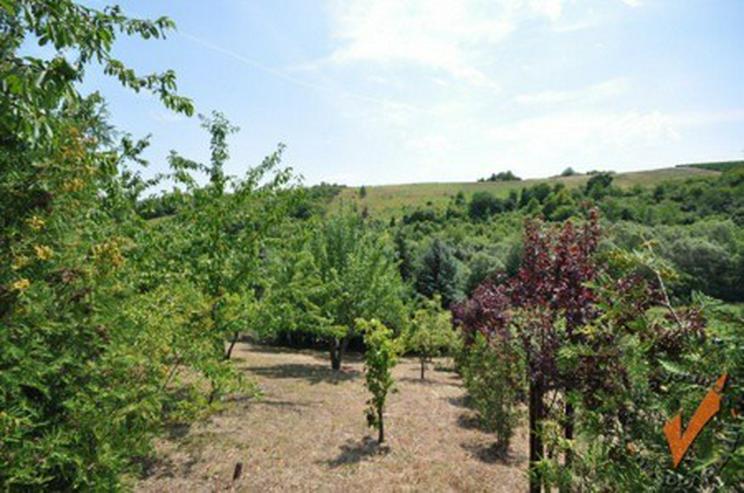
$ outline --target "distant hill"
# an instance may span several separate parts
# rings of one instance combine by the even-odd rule
[[[685,164],[677,165],[678,168],[691,167],[722,172],[732,169],[740,167],[744,167],[744,161],[725,161],[721,162],[695,163],[689,164]]]
[[[338,207],[342,204],[355,204],[361,208],[366,207],[369,214],[385,218],[424,206],[444,208],[452,197],[462,192],[468,200],[472,194],[479,191],[488,191],[496,196],[507,197],[510,190],[519,190],[542,182],[553,183],[561,182],[570,188],[583,186],[592,175],[580,174],[565,177],[559,176],[542,179],[527,179],[519,181],[424,183],[372,186],[365,186],[365,193],[359,194],[360,187],[346,187],[333,199],[332,206]],[[637,185],[645,187],[654,186],[662,182],[719,176],[720,171],[714,167],[729,163],[698,163],[645,171],[621,173],[615,174],[613,184],[625,188],[629,188]]]

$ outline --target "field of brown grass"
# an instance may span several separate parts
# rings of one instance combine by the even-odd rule
[[[158,441],[158,459],[136,485],[136,491],[147,492],[235,491],[256,492],[301,491],[345,492],[352,491],[415,491],[510,492],[526,490],[527,441],[525,428],[521,427],[514,438],[510,456],[503,460],[492,452],[494,437],[478,429],[471,411],[463,405],[464,390],[456,373],[442,368],[429,370],[426,381],[419,381],[419,368],[416,360],[405,357],[395,369],[398,391],[390,396],[386,412],[386,444],[379,448],[374,440],[375,432],[367,427],[363,411],[368,396],[363,384],[363,363],[352,355],[338,374],[331,371],[325,353],[307,350],[298,351],[242,344],[237,350],[237,365],[247,376],[256,379],[264,394],[262,400],[233,398],[224,411],[189,429],[173,430],[171,437]],[[237,463],[242,463],[242,473],[237,481],[231,480]]]

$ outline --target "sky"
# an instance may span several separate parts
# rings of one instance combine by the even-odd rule
[[[155,0],[121,2],[125,12],[138,17],[170,16],[179,27],[164,40],[118,39],[113,53],[140,73],[175,69],[180,93],[194,99],[198,113],[221,111],[242,130],[232,137],[228,172],[239,176],[282,143],[287,145],[284,161],[310,185],[325,181],[357,186],[395,183],[469,181],[508,169],[523,177],[552,176],[569,166],[580,172],[595,169],[625,171],[656,168],[683,163],[744,158],[744,1],[738,0],[320,0]],[[196,160],[208,160],[208,137],[197,120],[167,111],[156,98],[123,90],[118,83],[92,68],[84,85],[84,91],[100,90],[107,98],[114,125],[136,137],[152,134],[147,174],[166,170],[166,156],[171,149]],[[103,7],[105,0],[89,0],[90,6]]]

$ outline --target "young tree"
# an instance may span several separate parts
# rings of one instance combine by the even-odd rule
[[[398,354],[400,350],[398,341],[393,338],[393,332],[375,318],[370,321],[359,319],[356,323],[364,334],[365,352],[365,379],[366,387],[372,395],[367,402],[368,406],[366,413],[368,425],[378,430],[378,443],[382,444],[384,440],[384,409],[388,394],[393,389],[394,381],[392,374],[392,369],[397,363]]]
[[[208,164],[197,163],[170,152],[169,161],[173,171],[170,177],[184,190],[176,189],[174,194],[181,198],[175,215],[164,225],[177,235],[181,232],[187,233],[180,250],[171,252],[189,267],[189,276],[213,302],[210,314],[214,328],[216,350],[229,359],[242,327],[246,326],[249,309],[237,310],[235,304],[255,307],[258,299],[262,277],[261,251],[271,232],[286,216],[291,207],[292,189],[287,186],[292,178],[291,169],[279,167],[284,146],[280,146],[258,166],[249,169],[243,179],[225,175],[224,166],[229,158],[227,136],[238,131],[222,114],[216,112],[209,118],[202,116],[202,125],[210,134],[211,159]],[[195,173],[203,173],[210,181],[203,186],[198,183]]]
[[[308,248],[313,260],[317,289],[311,299],[323,322],[312,328],[322,337],[329,341],[331,366],[336,370],[340,369],[343,357],[350,340],[356,333],[354,321],[358,318],[372,319],[376,318],[400,330],[406,323],[406,310],[404,302],[404,287],[394,261],[394,255],[390,246],[384,237],[367,226],[357,214],[345,212],[328,218],[320,224],[314,223],[311,241],[308,242]]]
[[[458,264],[449,246],[437,237],[431,243],[420,259],[415,274],[415,287],[418,292],[430,298],[437,294],[441,296],[443,305],[446,309],[458,296]]]
[[[416,352],[420,362],[420,375],[421,381],[425,379],[426,364],[437,356],[448,353],[455,344],[456,334],[452,326],[451,313],[441,309],[441,298],[436,294],[432,300],[425,300],[422,307],[415,312],[413,320],[405,334],[404,338],[406,349]]]
[[[508,347],[515,342],[506,338],[489,336],[478,331],[473,336],[460,369],[473,408],[477,411],[481,426],[486,430],[496,434],[496,453],[503,458],[509,452],[510,442],[519,419],[517,396],[523,376],[519,353],[514,347]]]

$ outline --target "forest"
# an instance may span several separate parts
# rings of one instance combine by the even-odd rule
[[[487,471],[508,463],[528,491],[737,491],[744,482],[744,163],[697,164],[688,176],[622,186],[623,175],[607,170],[581,175],[569,168],[560,177],[535,182],[518,179],[519,170],[497,170],[479,184],[499,186],[499,192],[450,190],[437,204],[427,200],[377,212],[375,186],[309,185],[283,160],[284,143],[237,177],[226,173],[231,143],[240,130],[220,111],[196,115],[194,102],[179,93],[173,71],[140,74],[113,55],[119,37],[162,38],[176,26],[166,17],[150,20],[130,17],[117,7],[95,8],[70,0],[0,1],[0,129],[0,483],[4,491],[135,491],[161,449],[156,445],[178,425],[198,426],[246,402],[270,401],[270,389],[241,369],[254,355],[247,348],[323,356],[313,367],[331,379],[365,390],[336,397],[328,406],[361,406],[354,419],[375,431],[364,447],[364,454],[394,454],[406,420],[389,418],[388,408],[407,391],[447,377],[463,389],[463,403],[489,441]],[[199,120],[209,140],[209,161],[199,162],[174,150],[167,156],[168,172],[146,176],[143,154],[149,142],[112,126],[103,95],[82,92],[81,83],[93,64],[130,91],[151,93],[165,108]],[[678,462],[673,457],[665,424],[681,414],[680,436],[703,399],[724,374],[719,409]],[[238,479],[252,458],[227,464],[222,486]],[[49,58],[27,57],[22,48],[30,42],[51,48]],[[381,492],[405,487],[383,473],[373,480]],[[299,422],[296,429],[319,438],[327,432],[312,422]],[[333,490],[330,481],[287,487],[293,490]],[[410,369],[410,382],[393,371],[396,363]],[[482,486],[442,485],[442,489],[482,490]],[[520,453],[523,433],[525,461],[511,460]],[[425,448],[414,453],[424,458],[435,451]]]

